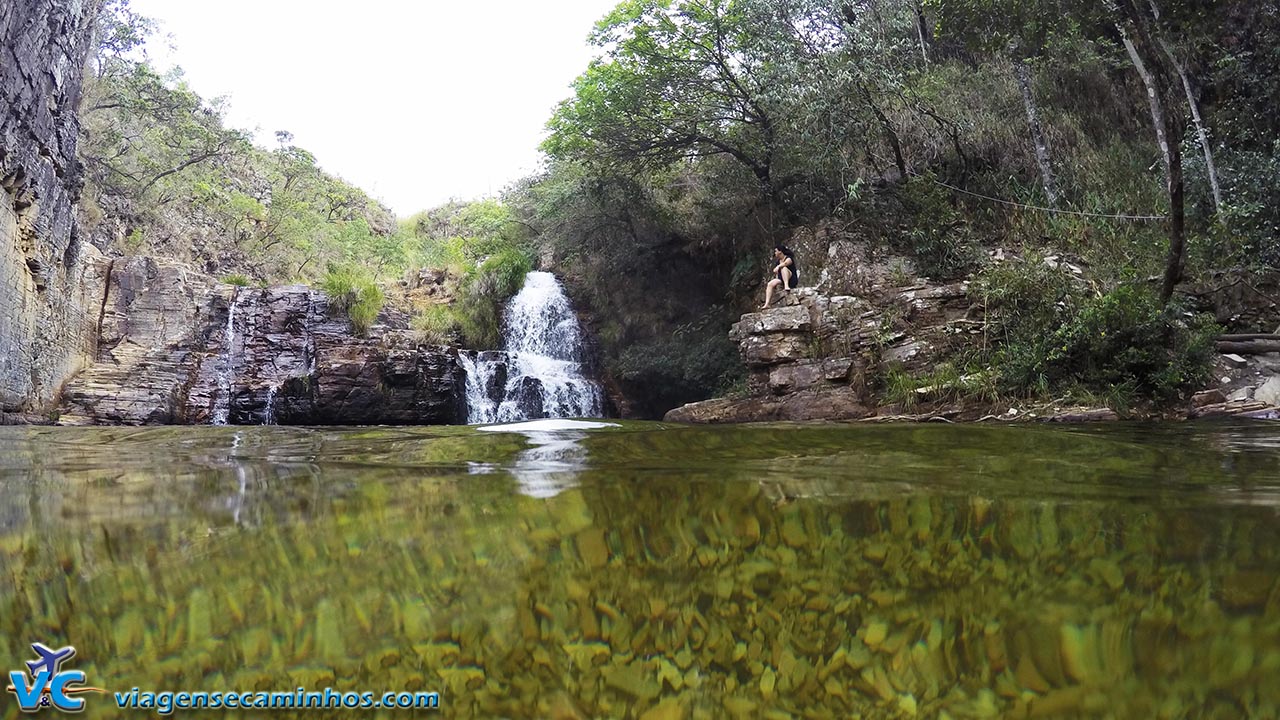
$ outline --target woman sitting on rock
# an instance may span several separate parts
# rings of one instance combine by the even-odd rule
[[[774,246],[774,257],[777,263],[773,270],[775,277],[768,282],[764,304],[759,309],[769,309],[775,289],[781,284],[784,291],[792,289],[798,283],[798,270],[793,251],[783,245],[779,244]]]

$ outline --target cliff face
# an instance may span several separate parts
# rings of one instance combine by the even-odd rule
[[[459,422],[465,418],[463,376],[455,356],[445,349],[420,347],[405,329],[376,328],[376,339],[352,338],[346,319],[331,317],[324,294],[302,287],[258,289],[232,288],[179,263],[142,257],[108,260],[80,238],[74,217],[83,181],[76,154],[81,83],[99,0],[3,0],[0,4],[0,254],[0,421],[42,421],[61,396],[60,419],[65,424],[241,423],[350,424],[422,424]]]
[[[54,399],[62,382],[92,359],[97,313],[102,300],[102,266],[92,262],[79,239],[73,222],[83,177],[75,156],[78,127],[76,109],[97,6],[96,0],[5,0],[0,3],[0,335],[0,414],[40,411]]]
[[[890,364],[914,373],[927,369],[956,336],[967,333],[970,308],[965,282],[933,286],[922,284],[899,287],[870,287],[864,295],[827,295],[813,288],[797,288],[768,310],[744,315],[730,332],[749,371],[747,393],[744,397],[716,399],[687,405],[668,412],[664,420],[676,422],[735,422],[863,419],[879,412],[873,391],[874,377]]]
[[[451,424],[465,421],[465,377],[454,350],[419,344],[408,330],[375,324],[366,338],[352,336],[346,316],[332,314],[325,294],[303,286],[253,288],[225,285],[178,262],[144,257],[115,260],[103,303],[97,363],[66,385],[59,424],[314,424]]]

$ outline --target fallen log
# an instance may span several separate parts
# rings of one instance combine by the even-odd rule
[[[1205,418],[1235,416],[1248,417],[1258,419],[1272,419],[1272,414],[1278,410],[1265,402],[1251,401],[1234,401],[1230,402],[1210,405],[1190,410],[1189,417],[1194,419]]]
[[[1218,336],[1217,341],[1224,342],[1234,342],[1255,341],[1259,340],[1280,342],[1280,334],[1268,333],[1247,333],[1245,334],[1225,334]]]
[[[1217,351],[1224,354],[1231,353],[1245,355],[1254,355],[1280,352],[1280,337],[1275,340],[1225,341],[1219,340],[1216,344]]]

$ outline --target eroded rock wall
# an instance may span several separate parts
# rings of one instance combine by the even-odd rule
[[[670,411],[664,419],[676,422],[728,422],[846,420],[870,417],[881,410],[874,391],[878,376],[891,366],[913,375],[924,373],[957,342],[964,342],[974,330],[971,317],[974,313],[966,282],[932,284],[909,275],[900,258],[874,256],[867,248],[848,241],[833,243],[823,263],[812,263],[818,275],[817,287],[802,287],[783,295],[773,308],[743,315],[730,331],[749,374],[746,395],[690,404]]]
[[[101,315],[101,336],[96,364],[67,384],[58,423],[129,425],[158,424],[388,424],[405,425],[448,424],[465,422],[465,377],[453,349],[419,344],[409,330],[377,324],[366,337],[353,336],[346,315],[332,312],[325,294],[304,286],[257,288],[229,286],[176,261],[144,257],[120,258],[113,263]]]
[[[98,9],[97,0],[3,0],[0,4],[0,414],[41,412],[56,396],[62,383],[91,360],[105,265],[93,262],[77,236],[73,213],[82,185],[81,169],[76,159],[77,111],[83,69],[90,46],[92,25]]]

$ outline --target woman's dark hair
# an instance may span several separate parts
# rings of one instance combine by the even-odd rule
[[[774,249],[781,252],[788,257],[793,257],[794,253],[792,250],[781,244],[775,244]]]

